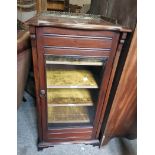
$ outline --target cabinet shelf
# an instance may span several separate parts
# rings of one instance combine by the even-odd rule
[[[47,92],[47,99],[48,107],[57,106],[93,106],[96,101],[95,101],[97,97],[97,92],[95,91],[93,91],[89,89],[48,89]]]
[[[93,108],[85,107],[81,106],[83,107],[48,107],[48,123],[88,123],[92,122],[92,120],[94,116],[94,110]]]
[[[93,74],[90,70],[84,69],[53,69],[49,67],[46,69],[47,83],[47,88],[98,88],[98,87],[97,83]]]

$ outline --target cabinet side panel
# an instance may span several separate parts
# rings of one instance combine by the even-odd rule
[[[37,49],[36,45],[37,47],[36,41],[37,43],[36,38],[36,31],[35,27],[30,27],[29,30],[30,30],[31,40],[32,50],[33,66],[34,73],[35,85],[36,101],[37,105],[36,103],[37,107],[37,113],[38,129],[39,140],[41,143],[42,139],[42,127],[41,112],[41,107],[39,95],[39,77],[38,64],[38,60]]]
[[[122,53],[122,48],[124,44],[125,40],[126,42],[127,33],[123,33],[120,35],[119,42],[117,48],[117,50],[114,60],[112,69],[109,81],[108,86],[106,93],[105,99],[103,103],[103,109],[102,107],[101,117],[102,119],[100,119],[99,127],[100,129],[102,125],[103,128],[103,119],[105,119],[105,116],[106,118],[108,114],[107,112],[108,106],[108,102],[110,95],[111,91],[114,78],[114,76],[116,71],[117,65],[118,67],[118,62],[120,57],[121,51]],[[97,134],[99,134],[100,130],[99,129]]]
[[[96,113],[96,115],[94,123],[94,127],[93,136],[94,134],[95,138],[98,138],[100,129],[101,127],[101,125],[105,111],[102,110],[103,104],[105,97],[109,81],[110,76],[112,69],[113,64],[116,53],[117,45],[118,47],[118,42],[120,34],[116,32],[113,38],[112,49],[110,56],[105,69],[104,74],[101,85],[99,97],[98,102],[98,107]]]
[[[107,143],[106,141],[107,137],[122,136],[131,136],[129,135],[135,136],[136,134],[136,126],[137,104],[136,106],[137,100],[137,42],[137,38],[136,31],[135,31],[130,47],[126,60],[121,76],[114,98],[110,112],[107,123],[105,129],[103,138],[102,142],[102,146],[103,145]]]

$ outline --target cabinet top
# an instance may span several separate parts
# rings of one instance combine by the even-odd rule
[[[99,30],[109,30],[127,32],[131,32],[131,29],[118,25],[115,21],[105,17],[103,17],[99,15],[84,14],[74,13],[61,12],[45,11],[47,12],[43,12],[32,18],[26,22],[28,25],[35,26],[46,26],[59,27],[76,29],[80,29]]]

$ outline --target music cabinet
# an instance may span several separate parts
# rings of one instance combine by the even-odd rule
[[[38,122],[38,133],[39,137],[38,148],[40,149],[58,144],[77,143],[81,143],[97,145],[99,144],[99,135],[102,122],[105,112],[105,100],[108,96],[121,50],[123,44],[130,30],[106,21],[100,16],[92,15],[88,15],[44,12],[28,21],[31,38],[35,82],[37,106]]]

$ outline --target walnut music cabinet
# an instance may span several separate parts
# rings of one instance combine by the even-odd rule
[[[44,12],[28,21],[31,38],[35,83],[38,120],[38,134],[39,138],[38,147],[40,149],[58,144],[79,143],[98,145],[100,141],[99,136],[102,121],[105,114],[105,109],[106,105],[105,100],[108,96],[112,83],[115,71],[121,50],[122,46],[131,30],[115,24],[110,23],[100,16],[94,15],[69,14],[69,13]]]

